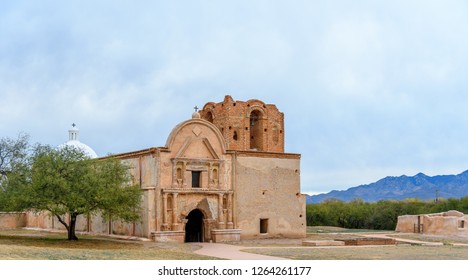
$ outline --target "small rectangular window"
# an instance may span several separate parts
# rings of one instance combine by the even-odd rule
[[[464,228],[465,226],[465,222],[466,221],[462,220],[460,221],[459,222],[459,228]]]
[[[268,219],[260,219],[260,234],[264,234],[268,233]]]
[[[192,188],[200,188],[201,186],[200,182],[201,176],[201,171],[192,171]]]

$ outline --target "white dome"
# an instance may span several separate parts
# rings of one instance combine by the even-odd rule
[[[63,144],[58,146],[59,149],[64,147],[65,146],[71,146],[85,153],[88,157],[93,158],[98,158],[98,156],[94,150],[87,145],[83,143],[78,140],[79,132],[79,131],[75,124],[73,124],[71,129],[69,131],[69,141]]]
[[[98,156],[94,150],[87,145],[77,140],[70,140],[65,143],[59,146],[59,148],[63,148],[65,146],[71,146],[83,152],[89,157],[95,159],[93,158],[98,158]]]

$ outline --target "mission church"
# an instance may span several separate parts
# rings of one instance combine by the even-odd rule
[[[284,153],[284,116],[275,105],[265,103],[259,100],[234,101],[231,96],[226,96],[220,103],[208,102],[200,111],[193,113],[192,118],[177,125],[169,135],[165,146],[113,155],[131,166],[132,175],[143,191],[141,203],[142,207],[141,222],[127,223],[102,218],[98,215],[78,218],[76,231],[144,237],[156,241],[195,242],[221,242],[260,238],[305,238],[306,229],[305,196],[300,193],[300,154]],[[27,213],[27,227],[62,229],[61,223],[48,215]],[[91,157],[97,157],[93,150],[78,140],[78,129],[74,127],[69,131],[71,140],[65,144],[80,146]]]

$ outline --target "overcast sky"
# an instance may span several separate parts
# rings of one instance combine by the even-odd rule
[[[67,142],[70,125],[75,122],[80,130],[80,140],[93,148],[99,156],[165,145],[167,136],[175,125],[191,117],[195,105],[201,107],[209,101],[221,102],[227,93],[237,100],[257,99],[274,104],[285,114],[286,152],[301,153],[301,190],[306,193],[318,193],[370,183],[386,176],[413,175],[421,171],[429,175],[461,173],[468,168],[468,1],[458,1],[219,1],[16,1],[0,1],[0,137],[16,137],[20,131],[30,134],[32,142],[55,145]]]

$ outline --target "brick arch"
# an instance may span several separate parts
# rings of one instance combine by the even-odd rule
[[[259,107],[266,108],[266,104],[262,101],[258,99],[251,99],[245,102],[247,103],[247,104],[251,106],[255,106]]]
[[[257,107],[252,107],[248,116],[249,124],[249,137],[248,141],[250,149],[254,150],[261,151],[265,150],[264,144],[265,134],[264,130],[266,126],[266,121],[265,112]]]
[[[269,117],[268,116],[267,111],[263,106],[258,105],[254,104],[256,105],[251,105],[247,107],[247,116],[249,117],[252,112],[255,111],[260,111],[264,117],[265,118]]]
[[[200,114],[202,119],[206,120],[212,123],[214,122],[215,114],[214,109],[216,104],[213,102],[209,102],[204,105],[202,110],[199,111]]]
[[[214,115],[212,111],[213,110],[207,110],[205,114],[204,115],[203,119],[204,119],[212,123],[213,123],[214,119]]]
[[[252,112],[257,110],[262,117],[263,133],[258,132],[257,138],[254,132],[254,141],[259,140],[258,144],[254,144],[253,147],[261,148],[260,150],[264,152],[273,152],[284,153],[284,116],[274,104],[267,104],[260,100],[256,99],[251,99],[247,101],[234,101],[231,96],[226,95],[223,101],[218,103],[210,102],[206,103],[200,113],[202,119],[210,119],[209,112],[211,112],[213,119],[213,123],[219,130],[225,140],[227,149],[232,150],[246,151],[251,150],[250,143],[251,145],[250,117]],[[273,129],[273,124],[279,124],[279,129]]]

